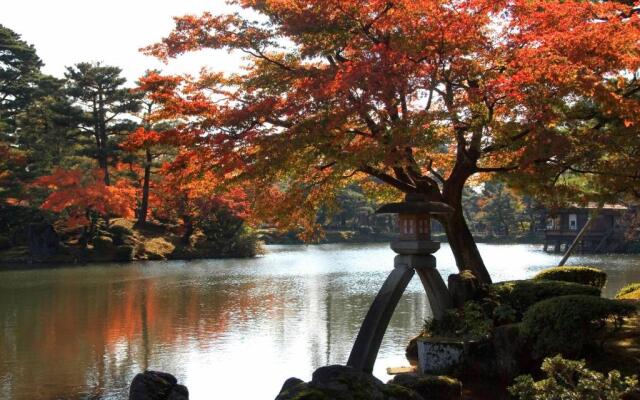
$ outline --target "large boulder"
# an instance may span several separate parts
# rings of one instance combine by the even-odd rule
[[[499,378],[505,381],[510,381],[514,378],[523,373],[526,368],[526,355],[528,352],[523,349],[523,342],[520,337],[520,323],[516,324],[509,324],[500,326],[496,328],[492,339],[495,352],[495,370]]]
[[[418,339],[419,339],[423,336],[422,335],[418,335],[410,339],[410,340],[405,350],[405,355],[407,359],[408,360],[413,364],[417,363],[418,359],[418,343],[417,345]]]
[[[28,247],[30,258],[37,260],[43,260],[56,255],[60,247],[60,240],[58,235],[52,225],[47,223],[34,223],[29,225],[27,237],[28,237]]]
[[[129,394],[129,400],[188,400],[189,396],[188,391],[186,387],[177,383],[177,379],[172,375],[167,373],[155,371],[145,371],[144,373],[140,373],[135,376],[131,384]]]
[[[481,283],[470,271],[462,271],[461,273],[448,275],[448,287],[454,307],[458,308],[462,308],[467,302],[481,299],[486,295],[487,291],[485,287]]]
[[[370,374],[362,372],[346,366],[334,365],[319,368],[313,373],[311,381],[306,383],[296,378],[290,378],[284,384],[275,400],[355,400],[359,399],[376,400],[425,400],[424,398],[409,388],[393,384],[385,384]]]
[[[414,391],[425,399],[432,400],[459,400],[462,396],[462,385],[459,380],[447,376],[423,375],[411,373],[397,375],[387,383],[398,385]]]

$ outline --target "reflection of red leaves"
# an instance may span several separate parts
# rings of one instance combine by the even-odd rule
[[[49,195],[42,204],[41,208],[57,212],[65,212],[68,216],[67,223],[70,227],[86,225],[88,221],[85,216],[86,212],[90,210],[102,215],[115,216],[130,218],[134,216],[135,198],[135,189],[131,188],[126,181],[120,180],[110,187],[104,184],[102,171],[96,169],[87,174],[80,170],[71,170],[55,169],[51,175],[41,177],[35,180],[33,185],[51,190]]]

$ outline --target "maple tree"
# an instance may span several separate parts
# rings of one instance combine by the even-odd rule
[[[219,231],[230,230],[223,233],[232,237],[240,233],[245,221],[249,216],[249,206],[245,192],[241,187],[229,188],[221,184],[218,176],[209,170],[201,175],[197,173],[198,165],[188,152],[181,152],[172,162],[168,162],[163,165],[160,171],[161,178],[158,184],[156,196],[158,200],[155,212],[156,217],[162,220],[181,221],[183,228],[182,238],[185,244],[189,244],[191,237],[197,228],[203,231],[210,240],[216,240],[213,236],[220,235]]]
[[[261,192],[281,182],[283,200],[270,207],[285,210],[315,206],[328,199],[347,178],[371,176],[403,192],[422,192],[428,200],[442,201],[454,207],[455,213],[442,221],[459,268],[472,270],[483,282],[491,281],[462,213],[461,198],[464,185],[476,174],[538,171],[579,160],[566,157],[596,140],[596,115],[575,113],[575,106],[584,102],[597,105],[605,114],[615,112],[629,128],[638,126],[637,101],[632,95],[638,86],[640,23],[635,2],[446,0],[380,0],[358,1],[326,0],[243,0],[232,2],[261,16],[254,20],[240,14],[177,17],[175,30],[161,42],[145,50],[164,59],[207,48],[244,52],[248,61],[241,72],[229,76],[206,71],[197,79],[186,79],[178,85],[172,76],[163,84],[156,80],[159,96],[171,112],[191,117],[191,140],[197,144],[202,166],[248,178]],[[612,131],[610,135],[624,136],[626,132]]]
[[[109,217],[116,216],[130,218],[134,216],[135,190],[129,186],[125,180],[120,180],[112,185],[107,185],[104,180],[103,171],[99,169],[90,171],[86,173],[78,169],[65,170],[57,167],[50,175],[38,177],[32,184],[37,187],[45,188],[50,192],[40,207],[57,213],[64,213],[67,227],[72,228],[82,227],[85,238],[93,233],[95,226],[95,216]]]
[[[152,130],[147,130],[142,126],[128,135],[120,145],[121,148],[131,153],[142,152],[142,184],[140,200],[140,205],[137,214],[137,224],[144,224],[147,220],[149,205],[151,178],[151,170],[153,162],[163,153],[162,146],[164,139],[162,133]]]

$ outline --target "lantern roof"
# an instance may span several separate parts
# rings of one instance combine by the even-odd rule
[[[407,194],[404,202],[386,204],[379,208],[375,213],[382,214],[448,214],[453,213],[454,209],[450,206],[441,202],[425,201],[423,195],[410,193]]]

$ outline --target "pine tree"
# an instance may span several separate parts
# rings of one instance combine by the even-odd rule
[[[29,103],[36,89],[36,83],[40,74],[40,69],[43,64],[38,56],[34,47],[22,40],[18,34],[0,24],[0,135],[5,136],[5,140],[12,135],[15,123],[14,118],[16,113]]]
[[[65,75],[68,80],[67,92],[74,100],[76,105],[82,108],[84,114],[79,128],[95,141],[95,150],[93,157],[97,160],[99,168],[103,171],[105,184],[110,185],[109,165],[111,159],[117,149],[117,140],[116,135],[125,133],[131,130],[133,122],[124,118],[127,113],[136,113],[140,108],[139,95],[124,87],[126,79],[120,75],[122,71],[119,67],[105,66],[99,63],[80,63],[72,67],[68,67]]]

